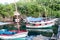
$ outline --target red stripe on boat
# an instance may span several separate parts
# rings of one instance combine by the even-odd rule
[[[40,24],[35,24],[35,26],[40,26]]]

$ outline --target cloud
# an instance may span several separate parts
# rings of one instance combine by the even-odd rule
[[[7,3],[9,4],[14,2],[14,0],[0,0],[0,3],[4,4]],[[20,0],[15,0],[16,2]]]

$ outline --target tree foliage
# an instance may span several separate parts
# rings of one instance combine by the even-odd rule
[[[58,0],[25,0],[27,1],[24,0],[22,1],[20,1],[16,3],[17,5],[17,6],[19,13],[23,14],[27,16],[31,16],[38,17],[43,15],[43,14],[48,17],[60,17],[60,1]],[[9,17],[13,16],[13,15],[15,8],[13,2],[12,4],[5,4],[7,5],[0,4],[0,15],[7,17],[8,17],[11,16]]]
[[[14,9],[13,5],[6,5],[0,4],[0,15],[2,15],[2,17],[6,17],[13,16],[13,13]]]

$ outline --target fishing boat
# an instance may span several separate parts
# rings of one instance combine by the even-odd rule
[[[0,29],[0,38],[6,40],[10,40],[8,39],[13,40],[20,39],[24,39],[24,37],[26,37],[28,33],[28,32],[24,30],[20,31],[16,30],[10,30],[4,29]],[[12,24],[8,22],[2,23],[4,22],[0,22],[0,26],[7,25]]]
[[[20,21],[19,18],[20,14],[18,12],[17,8],[16,1],[14,0],[15,9],[14,16],[16,16],[14,19],[15,23],[17,24],[18,30],[16,31],[17,30],[13,31],[14,30],[10,31],[11,30],[6,31],[6,29],[1,29],[0,32],[0,38],[5,40],[9,39],[7,40],[24,40],[24,37],[26,37],[28,33],[28,31],[22,30],[21,32],[19,24]],[[4,23],[0,22],[0,25],[5,25],[12,24],[8,22],[6,23],[7,22]],[[15,20],[15,18],[16,18],[16,19]]]
[[[35,29],[46,28],[51,28],[55,23],[56,20],[57,22],[57,18],[53,19],[45,20],[42,19],[44,18],[33,18],[29,17],[28,16],[26,25],[27,29]]]

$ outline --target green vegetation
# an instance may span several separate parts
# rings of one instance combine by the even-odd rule
[[[14,8],[13,4],[8,5],[7,3],[6,5],[0,4],[0,14],[3,18],[8,17],[14,16],[13,15]]]
[[[39,17],[44,15],[48,17],[60,17],[60,0],[25,0],[27,1],[23,0],[22,2],[22,0],[16,3],[17,4],[18,12],[22,14],[23,15],[30,16]],[[13,3],[11,4],[5,4],[7,5],[0,4],[0,14],[3,18],[8,17],[12,17],[15,10],[14,4]]]

